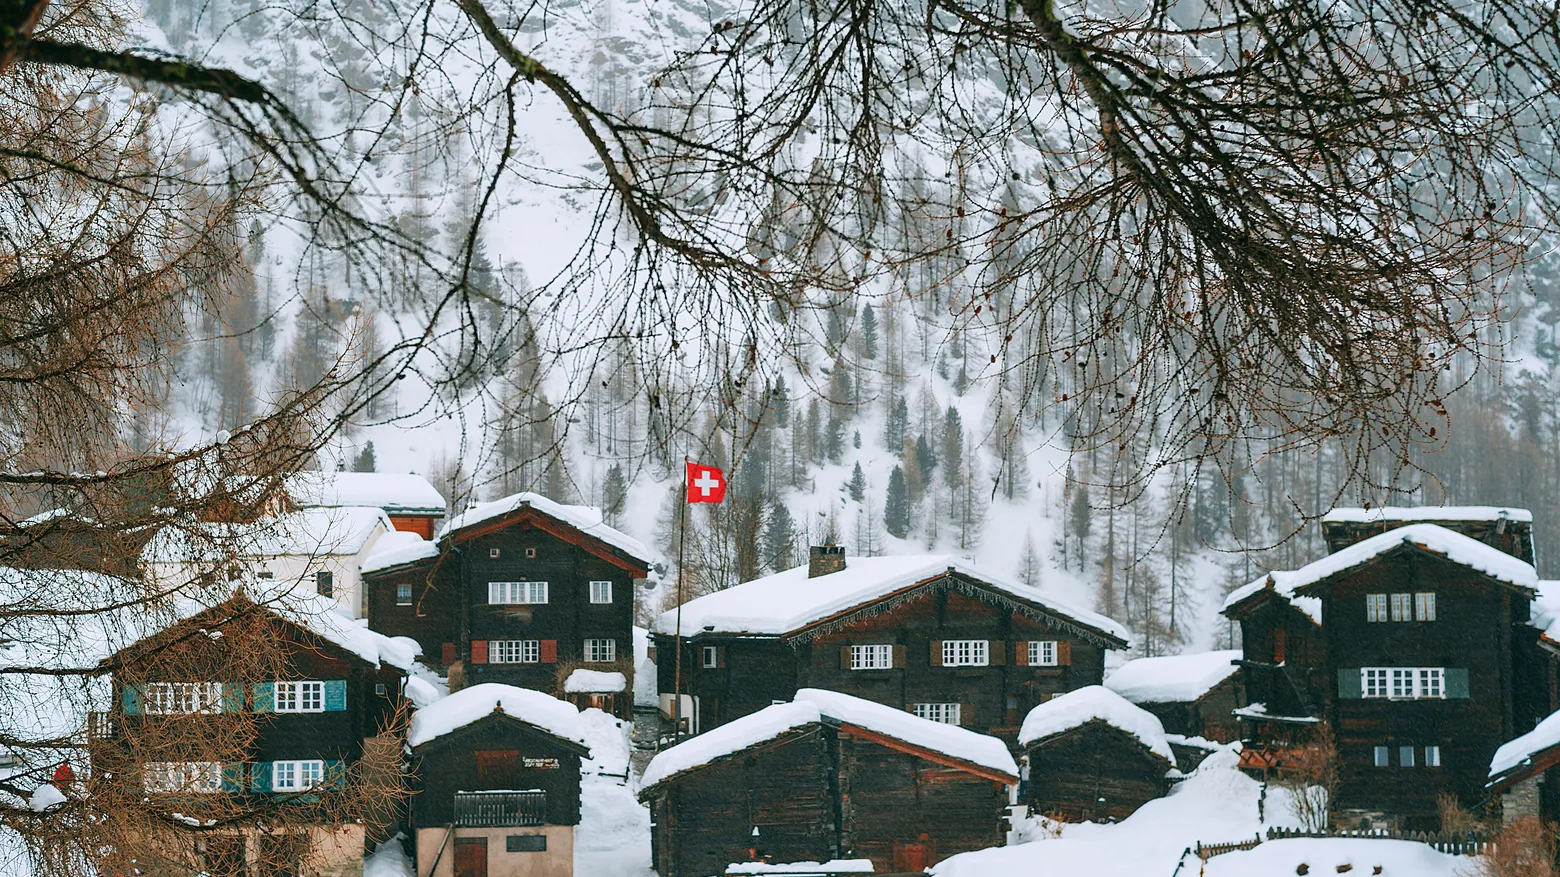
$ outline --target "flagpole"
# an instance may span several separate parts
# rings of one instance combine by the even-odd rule
[[[680,504],[678,535],[678,556],[676,590],[675,664],[673,720],[674,724],[674,740],[680,740],[682,727],[681,719],[682,616],[685,544],[685,529],[688,500],[688,466],[689,458],[685,454],[684,463],[682,496]]]

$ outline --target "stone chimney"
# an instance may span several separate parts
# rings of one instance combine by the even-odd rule
[[[846,562],[843,547],[831,544],[819,546],[810,546],[809,553],[808,578],[814,578],[845,570]]]

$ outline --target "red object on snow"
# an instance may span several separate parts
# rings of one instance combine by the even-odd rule
[[[62,791],[75,782],[75,774],[68,762],[62,762],[56,769],[53,774],[53,785]]]
[[[687,503],[719,503],[723,501],[727,486],[726,478],[723,471],[719,468],[691,463],[686,463]]]

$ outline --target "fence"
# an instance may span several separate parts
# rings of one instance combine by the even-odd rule
[[[1450,833],[1440,832],[1419,832],[1392,830],[1370,830],[1313,832],[1286,828],[1270,827],[1266,832],[1267,839],[1334,837],[1339,838],[1374,838],[1413,841],[1426,844],[1440,852],[1449,854],[1474,856],[1487,854],[1493,847],[1493,837],[1487,832]]]
[[[454,796],[454,824],[459,827],[507,827],[540,825],[544,823],[546,810],[546,793],[542,791],[518,791],[514,792],[457,792]]]
[[[1254,848],[1263,842],[1263,838],[1258,835],[1249,840],[1234,842],[1210,844],[1197,843],[1193,850],[1194,854],[1203,861],[1215,856],[1231,852],[1249,850]]]

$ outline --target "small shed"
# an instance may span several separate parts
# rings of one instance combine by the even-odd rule
[[[1029,711],[1020,730],[1019,742],[1029,760],[1028,804],[1031,810],[1063,821],[1114,821],[1126,818],[1148,801],[1165,795],[1169,787],[1168,773],[1176,767],[1175,757],[1159,718],[1102,686],[1091,686],[1062,695]]]
[[[645,771],[640,799],[652,810],[652,863],[661,877],[706,877],[726,871],[730,863],[823,863],[841,859],[867,859],[881,872],[917,872],[951,855],[1002,844],[1009,785],[1017,783],[1017,768],[1005,745],[998,739],[837,692],[803,688],[792,703],[773,705],[657,754]]]
[[[1237,737],[1239,729],[1232,711],[1246,705],[1239,664],[1242,658],[1241,650],[1222,650],[1194,654],[1141,658],[1124,664],[1105,679],[1104,686],[1158,717],[1167,733],[1228,743]]]
[[[458,692],[416,711],[408,733],[414,795],[410,811],[418,876],[429,877],[516,877],[523,874],[568,877],[573,874],[574,828],[580,821],[581,759],[589,757],[584,725],[575,706],[540,692],[499,684],[481,684]]]
[[[624,673],[613,671],[604,671],[579,668],[571,671],[565,679],[563,687],[565,699],[580,709],[595,708],[621,719],[631,720],[633,703],[627,695],[627,679]]]

